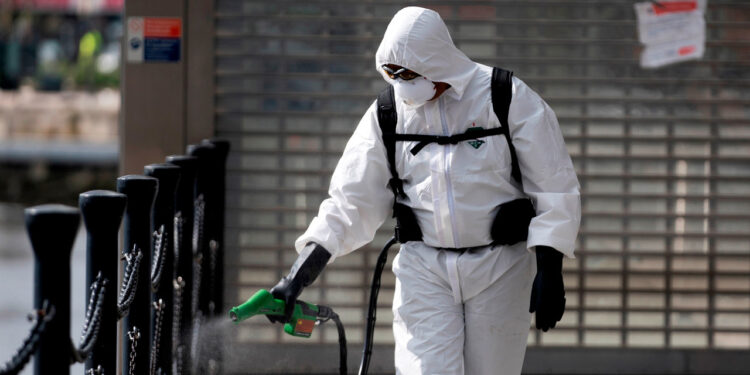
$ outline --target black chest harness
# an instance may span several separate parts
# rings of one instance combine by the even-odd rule
[[[387,154],[388,165],[392,176],[388,183],[394,195],[393,215],[396,219],[395,237],[398,242],[421,241],[423,236],[415,215],[410,207],[398,202],[398,198],[406,198],[403,186],[405,181],[399,177],[395,160],[395,146],[397,141],[406,141],[419,142],[409,151],[414,155],[431,143],[446,145],[501,134],[506,138],[511,157],[511,177],[522,186],[521,172],[509,130],[508,115],[512,97],[512,72],[504,69],[494,68],[492,77],[491,90],[493,109],[501,124],[500,128],[480,129],[469,129],[465,133],[448,136],[417,134],[396,134],[397,115],[393,87],[389,85],[387,89],[380,93],[377,99],[377,114]],[[511,245],[527,239],[529,221],[536,215],[531,201],[527,198],[522,198],[501,204],[490,230],[494,245]]]

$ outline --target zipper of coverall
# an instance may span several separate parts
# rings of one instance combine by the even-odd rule
[[[445,178],[451,226],[453,241],[454,242],[453,247],[458,248],[458,243],[459,243],[457,226],[455,220],[455,206],[450,175],[451,164],[451,157],[453,150],[453,144],[447,144],[443,152],[444,154]],[[450,136],[448,129],[445,110],[444,99],[441,95],[438,100],[441,121],[444,134],[446,136]]]
[[[444,150],[444,160],[445,172],[446,190],[448,201],[449,211],[454,247],[458,249],[458,232],[455,220],[455,208],[454,199],[450,174],[451,164],[451,157],[454,144],[446,144]],[[459,304],[462,302],[462,296],[459,278],[458,265],[457,265],[459,254],[455,252],[448,252],[446,255],[446,266],[450,285],[454,301],[454,303]],[[443,97],[439,97],[438,101],[443,132],[446,136],[450,135],[448,129],[445,110],[444,101]]]

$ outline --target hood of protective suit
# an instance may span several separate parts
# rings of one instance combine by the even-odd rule
[[[376,53],[376,68],[387,82],[391,81],[382,70],[381,66],[385,64],[395,64],[413,71],[434,82],[445,82],[451,85],[458,99],[462,96],[472,76],[477,68],[477,64],[472,61],[454,45],[447,28],[445,24],[437,12],[428,9],[417,7],[408,7],[399,11],[393,18],[387,28],[383,39]]]

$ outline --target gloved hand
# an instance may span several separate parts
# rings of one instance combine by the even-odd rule
[[[536,328],[546,332],[549,328],[554,328],[556,324],[563,316],[566,301],[564,297],[565,293],[562,272],[562,262],[563,254],[552,248],[547,246],[536,246],[537,273],[533,283],[529,313],[536,313]]]
[[[321,246],[311,241],[300,253],[292,267],[289,274],[281,279],[270,291],[274,298],[283,300],[285,303],[285,316],[279,316],[266,315],[271,322],[285,323],[289,321],[293,312],[297,298],[301,293],[303,288],[309,286],[318,276],[331,258],[331,253]]]

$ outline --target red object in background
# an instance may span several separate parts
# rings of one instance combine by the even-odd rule
[[[144,17],[144,32],[143,36],[147,38],[151,37],[156,38],[177,38],[181,37],[181,18],[168,18],[148,17]]]
[[[660,2],[659,5],[655,4],[651,5],[656,15],[662,15],[674,13],[687,12],[693,11],[697,9],[697,1],[693,0],[694,1],[687,1],[665,2]]]
[[[696,46],[692,45],[688,45],[690,46],[686,46],[679,48],[678,53],[681,56],[687,55],[695,51],[696,50]]]
[[[103,5],[102,6],[103,10],[114,11],[122,11],[123,9],[124,4],[124,0],[105,0]]]

